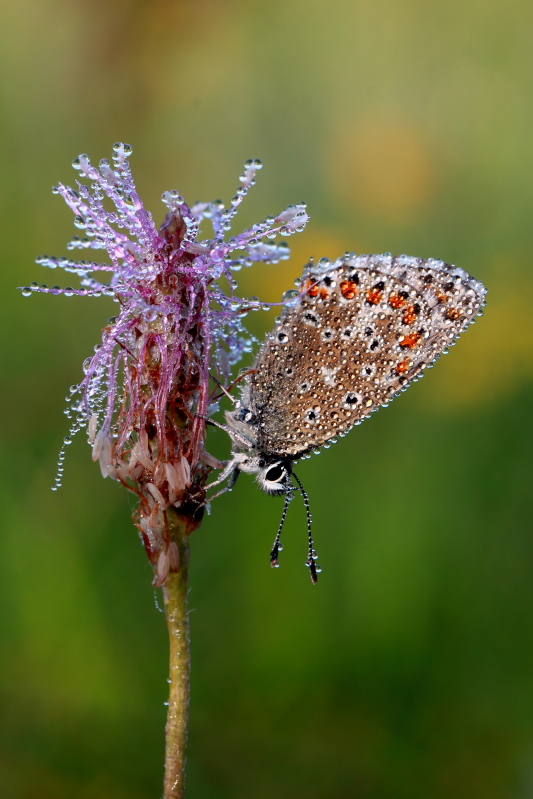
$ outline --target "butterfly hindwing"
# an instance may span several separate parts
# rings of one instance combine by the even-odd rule
[[[296,457],[320,446],[340,433],[345,432],[393,397],[440,355],[474,319],[484,302],[485,288],[465,272],[443,262],[400,256],[349,256],[328,267],[306,267],[298,299],[285,309],[279,322],[266,339],[257,357],[249,384],[251,409],[257,420],[258,447],[261,451]]]

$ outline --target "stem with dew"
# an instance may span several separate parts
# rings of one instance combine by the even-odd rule
[[[177,544],[179,552],[179,567],[177,571],[170,571],[163,587],[164,606],[169,636],[170,649],[169,670],[169,699],[166,729],[166,744],[164,790],[164,799],[183,799],[185,789],[185,776],[190,680],[189,620],[188,615],[188,578],[189,550],[188,537],[190,530],[186,519],[173,513],[169,519],[171,539]]]

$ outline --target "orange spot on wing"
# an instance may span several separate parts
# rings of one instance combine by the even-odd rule
[[[345,280],[340,283],[340,289],[342,296],[346,299],[353,299],[358,292],[357,285],[354,281],[349,280]]]
[[[450,320],[451,321],[455,321],[460,318],[461,314],[462,313],[458,310],[453,308],[449,308],[448,310],[447,308],[445,315],[446,319]]]
[[[367,290],[366,295],[366,301],[370,304],[376,305],[381,301],[382,297],[382,292],[378,287],[374,287]]]
[[[389,306],[395,309],[399,309],[403,307],[406,303],[406,299],[400,293],[396,292],[391,292],[389,299]]]
[[[399,343],[401,348],[406,349],[412,349],[418,345],[422,338],[422,333],[418,331],[405,336],[401,339]]]
[[[309,296],[313,297],[317,297],[319,293],[319,287],[317,283],[311,279],[307,279],[303,286],[303,291]]]
[[[402,318],[403,325],[410,325],[414,323],[416,319],[418,311],[416,305],[410,305],[405,311]]]
[[[447,302],[449,298],[443,293],[436,293],[436,295],[435,295],[439,303],[442,303],[440,304]]]
[[[408,370],[410,362],[406,359],[398,364],[395,368],[395,371],[398,376],[406,373]]]

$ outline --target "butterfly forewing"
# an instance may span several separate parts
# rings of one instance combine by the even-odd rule
[[[483,305],[485,293],[483,285],[461,270],[440,261],[374,255],[347,257],[327,267],[309,265],[304,272],[300,293],[293,305],[286,308],[278,324],[265,341],[255,363],[255,373],[251,376],[249,404],[258,424],[257,441],[260,451],[296,457],[320,446],[340,433],[346,432],[356,423],[387,402],[442,353],[472,321]]]

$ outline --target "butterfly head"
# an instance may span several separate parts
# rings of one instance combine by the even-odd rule
[[[280,459],[268,462],[260,456],[258,462],[259,467],[256,479],[260,488],[268,494],[273,495],[283,494],[287,492],[290,481],[290,477],[292,470],[292,462],[288,459]]]
[[[256,479],[259,486],[265,493],[272,495],[286,494],[290,484],[290,476],[292,472],[292,461],[290,457],[284,457],[276,454],[261,452],[257,440],[257,429],[258,421],[251,411],[244,407],[231,412],[226,412],[227,428],[232,440],[233,458],[236,468],[243,472],[256,475]]]

